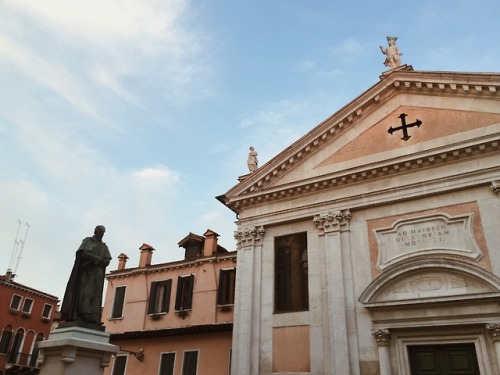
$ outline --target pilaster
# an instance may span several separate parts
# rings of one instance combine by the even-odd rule
[[[390,351],[391,334],[389,329],[380,329],[376,330],[373,330],[372,333],[376,341],[378,347],[379,357],[380,375],[392,375],[392,371]]]
[[[244,375],[259,374],[260,323],[261,289],[261,274],[262,242],[265,231],[263,226],[243,228],[235,232],[234,236],[237,242],[237,264],[238,270],[236,283],[233,334],[233,344],[232,373]]]
[[[350,360],[350,349],[347,327],[348,323],[347,312],[348,296],[346,296],[346,276],[351,277],[350,266],[345,269],[344,264],[350,262],[350,248],[344,248],[349,246],[348,234],[351,215],[349,210],[341,210],[336,212],[328,212],[315,215],[313,221],[317,226],[319,236],[323,238],[323,243],[325,251],[325,263],[326,293],[328,310],[328,324],[325,328],[328,332],[329,340],[326,353],[332,360],[332,366],[324,371],[334,374],[354,374],[359,372],[351,369]],[[345,254],[349,254],[345,263]]]

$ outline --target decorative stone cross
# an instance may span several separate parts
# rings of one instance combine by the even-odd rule
[[[408,124],[406,124],[405,117],[406,119],[407,115],[408,114],[402,113],[397,117],[401,119],[402,125],[398,127],[393,128],[392,126],[388,129],[388,133],[392,135],[394,131],[402,130],[403,132],[403,136],[401,139],[405,141],[409,140],[411,137],[408,133],[408,128],[415,126],[419,127],[422,123],[421,121],[417,119],[414,123]]]

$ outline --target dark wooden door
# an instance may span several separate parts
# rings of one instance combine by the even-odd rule
[[[411,371],[412,375],[480,375],[474,344],[452,344],[454,345],[408,346]]]

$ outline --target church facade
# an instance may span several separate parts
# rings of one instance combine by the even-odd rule
[[[240,375],[259,374],[339,374],[368,375],[471,374],[494,375],[500,372],[500,73],[422,72],[405,65],[382,74],[377,83],[254,172],[241,177],[239,183],[218,199],[237,214],[237,272],[232,351],[232,373]]]

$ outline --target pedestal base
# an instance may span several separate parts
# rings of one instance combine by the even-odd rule
[[[119,348],[109,343],[109,334],[104,332],[81,327],[58,328],[52,332],[47,340],[38,343],[40,372],[41,375],[102,375],[104,367],[108,366],[112,355],[118,352]]]

